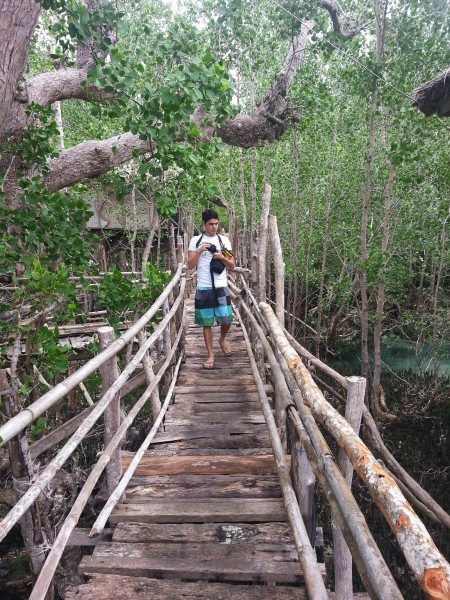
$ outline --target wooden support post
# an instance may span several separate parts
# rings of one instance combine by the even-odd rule
[[[175,233],[175,229],[172,221],[169,218],[169,269],[171,270],[172,274],[176,272],[178,262],[177,257],[177,251],[175,241],[176,238]]]
[[[178,263],[184,263],[186,259],[185,254],[185,250],[183,237],[179,234],[177,237],[177,245],[178,259]]]
[[[262,203],[260,222],[260,226],[258,252],[258,268],[257,297],[259,302],[266,302],[266,261],[268,229],[268,217],[270,206],[272,188],[269,184],[265,183],[263,188]]]
[[[273,251],[274,263],[275,296],[276,306],[275,313],[282,327],[284,327],[285,319],[285,301],[284,297],[285,277],[285,264],[283,260],[282,249],[278,231],[277,220],[275,216],[271,215],[268,217],[269,223],[269,228]]]
[[[312,469],[304,449],[300,441],[297,431],[294,428],[291,452],[291,476],[295,493],[297,497],[305,527],[312,546],[315,534],[314,503],[314,498],[315,476]]]
[[[258,279],[257,280],[258,266],[258,256],[259,238],[258,233],[256,229],[252,230],[251,239],[251,282],[253,287],[256,288]]]
[[[345,541],[342,532],[334,519],[332,523],[334,547],[335,600],[346,600],[353,597],[352,560],[350,551]],[[346,378],[348,384],[345,417],[356,433],[359,432],[364,404],[366,382],[366,378],[353,376]],[[351,463],[342,449],[340,449],[338,457],[338,465],[343,476],[349,488],[351,488],[353,473],[353,468]]]
[[[153,370],[153,362],[149,355],[148,350],[144,355],[142,360],[143,368],[144,368],[147,385],[150,385],[155,378],[155,374]],[[151,395],[151,405],[153,421],[154,422],[158,416],[161,409],[161,404],[158,387],[156,387]],[[138,339],[140,347],[144,345],[147,338],[143,330],[138,333]]]
[[[120,425],[120,393],[119,391],[104,412],[105,432],[105,448],[114,435]],[[116,487],[120,479],[121,473],[121,453],[120,448],[116,448],[112,454],[106,469],[107,494],[111,494]],[[119,376],[117,356],[115,355],[99,367],[102,383],[102,389],[104,395]],[[113,328],[109,326],[98,328],[98,333],[101,351],[107,349],[114,341],[114,332]]]
[[[166,357],[170,352],[172,342],[171,340],[172,336],[173,318],[169,325],[164,329],[163,336],[163,352]],[[163,317],[166,316],[170,309],[169,305],[169,301],[168,299],[164,301],[162,309]],[[173,302],[173,294],[172,296],[172,304]]]

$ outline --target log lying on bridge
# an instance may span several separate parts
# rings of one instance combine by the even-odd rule
[[[396,537],[402,551],[417,581],[428,598],[435,600],[450,600],[450,565],[436,547],[427,530],[403,495],[393,478],[387,473],[347,422],[325,399],[298,355],[289,343],[271,307],[265,303],[260,303],[260,307],[266,319],[277,344],[298,384],[305,402],[316,419],[321,422],[336,440],[352,463],[355,470],[365,483],[375,502],[384,515]]]

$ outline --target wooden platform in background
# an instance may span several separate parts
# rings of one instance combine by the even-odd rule
[[[114,528],[112,538],[96,545],[93,554],[82,559],[79,571],[88,576],[87,583],[66,592],[67,600],[108,600],[119,597],[123,600],[199,600],[300,600],[306,598],[303,576],[291,536],[266,428],[241,331],[234,324],[228,337],[233,350],[231,357],[223,355],[217,343],[218,329],[213,330],[217,352],[214,370],[206,371],[201,367],[206,357],[201,329],[193,326],[188,329],[186,344],[186,361],[180,372],[173,403],[168,410],[163,428],[141,462],[127,489],[125,501],[111,514],[110,525]],[[128,465],[133,455],[123,454],[123,466]],[[324,578],[326,569],[321,565]]]

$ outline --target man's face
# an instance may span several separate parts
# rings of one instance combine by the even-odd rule
[[[205,235],[209,237],[214,237],[217,233],[219,221],[213,218],[204,223],[205,231]]]

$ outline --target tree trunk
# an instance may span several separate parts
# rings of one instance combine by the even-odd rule
[[[260,221],[258,252],[258,275],[257,279],[258,301],[266,301],[266,260],[268,231],[268,216],[270,208],[270,204],[272,188],[268,183],[264,183],[262,199],[262,205]]]
[[[319,287],[319,293],[317,307],[316,339],[315,343],[316,347],[316,356],[320,357],[321,328],[322,324],[323,302],[326,263],[327,259],[329,223],[329,218],[331,206],[333,176],[333,172],[335,160],[337,139],[337,130],[339,119],[339,109],[338,107],[336,114],[334,125],[332,153],[330,164],[330,171],[328,177],[327,195],[326,199],[325,214],[322,249],[321,272]]]
[[[152,203],[149,210],[150,214],[150,226],[148,235],[145,247],[142,255],[141,262],[141,267],[142,273],[144,273],[150,254],[156,230],[159,224],[159,219],[155,203]]]
[[[0,140],[2,139],[3,129],[9,119],[11,107],[14,100],[14,96],[19,80],[23,73],[28,59],[29,44],[41,11],[41,4],[31,0],[18,0],[14,2],[3,2],[0,8],[0,128]]]
[[[256,206],[257,199],[256,190],[256,151],[253,147],[251,151],[250,170],[250,179],[251,177],[250,185],[251,207],[251,222],[250,231],[251,235],[250,252],[250,258],[251,262],[250,266],[252,279],[252,283],[256,285],[257,277],[257,267],[258,247],[259,239],[258,241]]]
[[[285,314],[284,290],[285,284],[285,262],[284,264],[280,239],[278,233],[277,220],[275,216],[269,215],[269,226],[271,238],[274,257],[274,267],[276,314],[280,323],[284,328]]]
[[[295,209],[298,201],[298,187],[299,175],[297,133],[295,127],[292,132],[293,181],[294,209],[292,212],[291,222],[292,226],[291,232],[292,232],[292,256],[291,260],[292,264],[293,276],[292,286],[293,290],[293,295],[292,304],[288,302],[288,305],[292,311],[292,315],[290,325],[290,331],[291,335],[295,335],[295,317],[297,314],[298,303],[300,294],[299,295],[298,274],[297,270],[298,258],[297,256],[298,252],[298,211]]]
[[[306,337],[306,326],[308,318],[309,302],[309,264],[311,243],[313,228],[313,220],[315,200],[315,188],[316,182],[314,179],[312,186],[312,190],[311,205],[309,211],[309,217],[308,236],[305,243],[304,258],[304,267],[303,271],[305,280],[306,278],[304,297],[304,315],[303,319],[304,321],[303,336]]]
[[[382,257],[382,264],[378,279],[380,279],[377,290],[377,300],[374,327],[374,363],[371,407],[375,416],[388,411],[387,407],[384,401],[384,396],[380,381],[381,375],[381,349],[382,321],[385,297],[385,282],[384,284],[386,264],[388,259],[386,255],[389,241],[391,201],[393,184],[395,175],[395,167],[390,161],[387,154],[386,135],[385,126],[382,111],[382,107],[380,105],[380,111],[381,141],[383,150],[385,153],[385,162],[388,169],[388,178],[385,189],[383,222],[382,227],[381,253]]]

